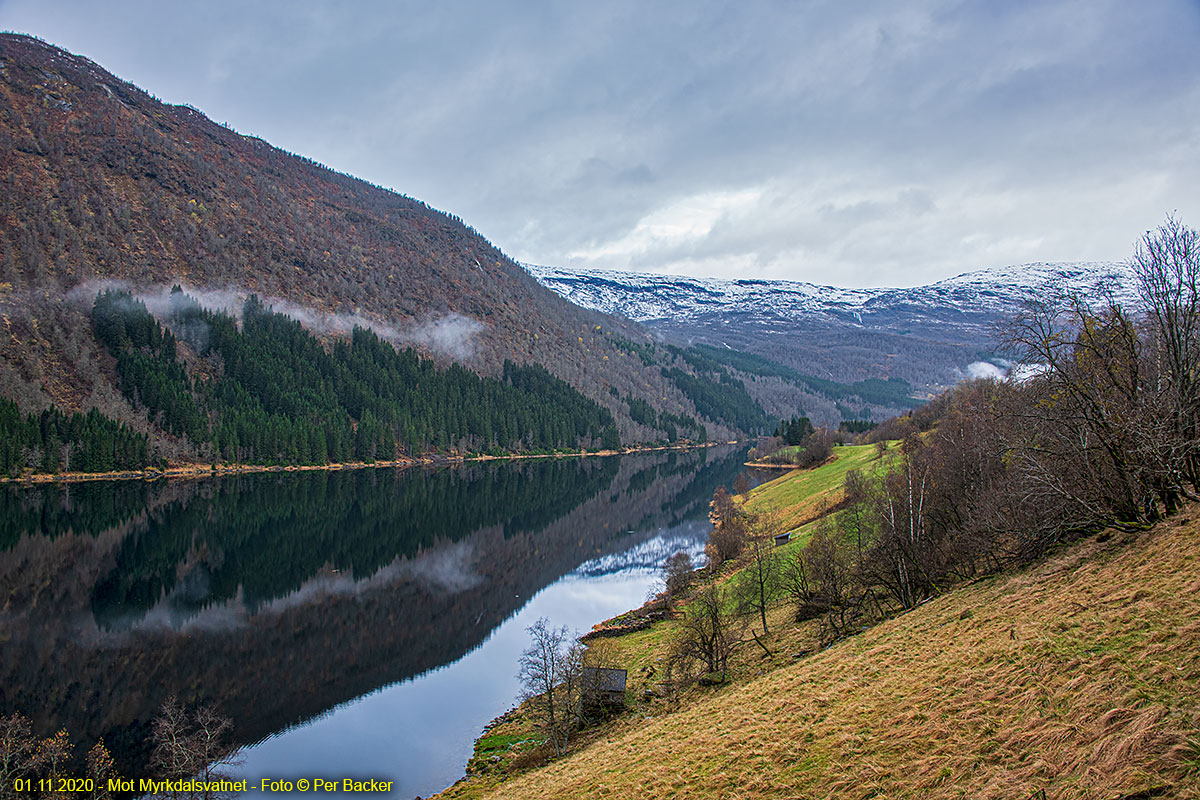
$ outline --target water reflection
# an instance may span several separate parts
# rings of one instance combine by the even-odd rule
[[[0,585],[5,590],[0,631],[5,656],[0,672],[0,714],[21,709],[44,734],[64,726],[82,748],[103,735],[124,774],[143,773],[149,721],[168,694],[207,703],[233,719],[239,743],[256,742],[290,728],[251,753],[303,765],[306,743],[332,725],[388,724],[392,731],[424,732],[399,761],[377,750],[360,756],[414,778],[412,793],[427,793],[448,769],[460,769],[474,732],[509,703],[520,622],[549,593],[562,624],[583,627],[640,602],[651,570],[669,551],[702,537],[706,501],[717,484],[730,482],[740,469],[741,450],[723,450],[487,464],[432,470],[374,470],[249,475],[170,483],[124,482],[0,490]],[[422,720],[388,706],[394,696],[413,708],[437,704],[440,719],[463,718],[464,726],[443,728],[444,742]],[[426,745],[457,753],[455,764],[438,773],[419,752]],[[568,601],[586,588],[588,602]],[[332,738],[321,749],[338,752]]]
[[[273,776],[353,775],[393,780],[395,797],[428,796],[460,778],[483,724],[509,709],[520,688],[515,675],[519,654],[530,643],[525,629],[543,615],[555,624],[585,631],[594,623],[641,604],[655,571],[633,566],[616,572],[587,576],[572,572],[535,594],[521,609],[492,632],[481,645],[457,661],[334,709],[320,718],[277,735],[246,751],[238,773],[256,784],[259,778]],[[686,540],[692,550],[700,540],[689,536]],[[668,536],[677,543],[685,543],[681,537]]]

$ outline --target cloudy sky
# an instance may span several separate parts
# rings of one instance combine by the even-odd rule
[[[1041,260],[1121,260],[1140,235],[1173,211],[1194,228],[1200,219],[1200,0],[769,2],[538,2],[534,0],[463,2],[227,2],[0,0],[0,28],[30,33],[81,54],[169,102],[189,104],[238,130],[457,214],[516,259],[540,264],[733,277],[787,278],[851,286],[914,285],[976,268]]]

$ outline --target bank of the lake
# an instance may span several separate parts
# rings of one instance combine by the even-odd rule
[[[901,798],[1008,797],[1025,796],[1200,797],[1196,720],[1200,720],[1200,549],[1200,505],[1194,504],[1141,535],[1099,531],[1020,571],[976,579],[829,645],[817,632],[818,621],[798,622],[791,604],[781,604],[768,614],[770,634],[762,637],[769,655],[749,644],[731,660],[727,684],[664,690],[661,670],[682,609],[647,626],[629,625],[633,611],[612,622],[629,630],[604,640],[606,655],[628,668],[627,712],[577,735],[569,753],[557,759],[539,746],[539,731],[522,709],[495,720],[479,739],[468,777],[436,796],[443,800],[704,797],[856,797],[868,794]],[[837,509],[836,461],[812,471],[788,473],[742,496],[742,506],[801,520],[812,508]],[[794,528],[791,542],[774,552],[796,552],[811,536],[815,518]],[[843,452],[838,472],[872,467],[870,456]],[[706,580],[737,581],[739,573],[725,572]]]
[[[603,450],[559,451],[548,453],[466,454],[432,454],[388,460],[339,462],[314,465],[271,465],[216,463],[181,463],[162,468],[150,467],[144,469],[97,472],[80,472],[30,473],[17,476],[0,476],[0,483],[30,484],[122,480],[150,480],[207,477],[259,473],[273,473],[329,471],[381,468],[402,468],[418,466],[439,466],[477,462],[598,457],[673,451],[684,451],[739,444],[736,440],[727,442],[688,443],[669,445],[634,446],[617,450]]]
[[[688,602],[685,598],[665,605],[661,598],[653,598],[592,626],[583,642],[603,649],[604,660],[627,669],[627,712],[577,734],[571,752],[578,753],[594,743],[638,728],[664,713],[663,699],[671,713],[705,699],[714,690],[695,685],[683,694],[663,691],[664,663],[670,657],[671,645]],[[812,468],[764,469],[743,494],[733,498],[746,512],[768,523],[773,530],[790,533],[788,541],[772,551],[783,558],[793,557],[807,544],[819,520],[840,513],[845,475],[853,469],[871,473],[886,468],[893,442],[882,448],[872,445],[837,445],[827,462]],[[539,735],[525,706],[510,710],[488,723],[475,743],[475,752],[466,775],[438,796],[444,800],[458,800],[486,796],[493,788],[549,761],[547,753],[538,750]],[[731,662],[728,681],[735,684],[788,664],[820,647],[820,635],[815,621],[796,625],[791,609],[780,603],[768,613],[772,633],[764,638],[774,654],[767,658],[759,648],[744,648]],[[702,567],[697,570],[697,579],[727,584],[741,580],[741,564],[728,563],[715,576]],[[746,468],[777,467],[781,465],[745,462]]]

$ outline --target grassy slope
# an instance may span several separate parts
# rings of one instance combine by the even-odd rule
[[[880,462],[874,459],[874,446],[835,448],[834,458],[814,469],[789,471],[750,492],[748,499],[755,514],[767,513],[783,519],[809,520],[797,530],[789,544],[774,551],[781,556],[794,554],[806,541],[817,516],[840,501],[843,475],[851,468],[876,469]],[[603,647],[611,662],[629,670],[627,702],[639,712],[647,707],[644,691],[656,688],[663,676],[659,674],[679,625],[678,619],[665,619],[645,629],[592,643],[591,648]],[[471,800],[484,796],[506,777],[510,762],[539,738],[530,721],[523,713],[516,713],[505,720],[476,742],[472,780],[454,785],[438,796],[447,800]],[[774,659],[763,660],[759,651],[742,648],[734,653],[729,666],[731,677],[739,682],[791,662],[790,653],[811,650],[817,646],[816,629],[812,622],[796,626],[790,606],[781,603],[769,612],[771,635],[762,638],[775,653]],[[590,729],[578,734],[573,747],[586,746],[586,741],[639,727],[641,720],[640,712],[613,718],[603,729]],[[683,706],[704,698],[704,693],[691,690],[678,699]],[[626,622],[640,613],[635,609],[607,623]],[[734,582],[740,580],[740,572],[724,577]]]
[[[1138,796],[1200,797],[1200,508],[1194,507],[1134,541],[1085,541],[1030,570],[969,585],[808,658],[720,691],[673,714],[652,705],[642,710],[649,717],[615,727],[585,749],[499,786],[493,796],[509,798],[786,797],[1027,798],[1044,789],[1046,798],[1117,798],[1160,787],[1162,791]]]
[[[814,520],[822,513],[822,507],[836,507],[842,500],[842,486],[846,473],[853,469],[868,471],[877,468],[881,462],[875,458],[875,445],[855,445],[834,447],[834,459],[815,469],[791,471],[748,492],[743,507],[752,514],[773,517],[781,530],[795,530]]]

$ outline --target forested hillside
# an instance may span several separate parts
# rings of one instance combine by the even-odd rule
[[[177,354],[176,338],[127,292],[107,291],[97,296],[92,314],[97,334],[115,360],[120,390],[130,402],[145,408],[160,427],[189,441],[208,458],[240,463],[322,464],[330,462],[387,460],[450,448],[471,452],[547,451],[581,446],[612,450],[620,444],[612,414],[539,366],[505,362],[502,378],[483,377],[455,363],[443,369],[411,350],[398,351],[371,331],[355,327],[349,341],[339,340],[328,350],[295,320],[265,308],[253,295],[244,303],[240,329],[232,316],[203,309],[194,299],[177,289],[166,316],[172,328],[181,332],[196,359],[215,359],[217,375],[192,380]]]
[[[8,398],[0,398],[0,474],[9,474],[21,468],[45,472],[73,470],[92,472],[139,469],[152,462],[147,437],[103,415],[94,408],[85,414],[76,412],[68,415],[53,406],[37,414],[22,415],[16,404]]]
[[[116,287],[140,298],[163,298],[174,283],[189,289],[211,310],[240,311],[250,294],[302,321],[328,355],[358,327],[401,349],[409,348],[457,376],[464,367],[507,386],[541,380],[525,368],[537,364],[609,413],[623,443],[746,434],[763,409],[740,393],[741,408],[697,399],[710,393],[687,363],[646,364],[636,351],[653,340],[637,325],[578,307],[554,295],[462,221],[395,192],[374,186],[217,125],[191,107],[166,105],[87,60],[23,35],[0,35],[0,359],[0,395],[13,399],[24,415],[56,406],[69,414],[95,409],[147,436],[152,457],[191,461],[207,455],[198,443],[218,421],[201,419],[204,400],[194,388],[210,366],[190,345],[177,366],[156,357],[153,342],[139,355],[98,343],[90,318],[97,292]],[[404,447],[471,439],[483,448],[506,437],[484,431],[437,433],[414,422],[412,433],[398,436]],[[633,419],[630,403],[650,405],[655,414]],[[231,408],[243,402],[227,394],[222,401]],[[136,394],[117,387],[145,383]],[[740,383],[714,391],[738,394]],[[212,391],[229,392],[229,381]]]
[[[917,406],[922,402],[914,397],[914,389],[906,380],[896,377],[883,378],[873,377],[847,383],[811,375],[759,355],[730,348],[697,343],[685,349],[667,345],[667,350],[689,364],[700,374],[736,375],[755,399],[777,411],[777,416],[788,416],[791,408],[809,411],[820,424],[836,427],[844,421],[863,419],[885,419]]]

